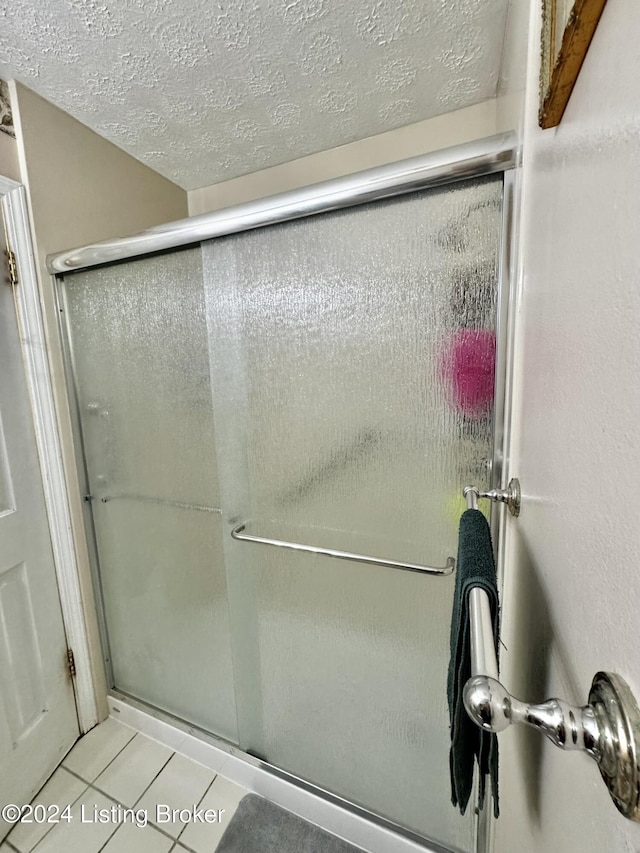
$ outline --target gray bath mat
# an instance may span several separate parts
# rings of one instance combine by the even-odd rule
[[[216,849],[216,853],[362,853],[362,851],[258,796],[251,794],[244,797],[223,835]]]

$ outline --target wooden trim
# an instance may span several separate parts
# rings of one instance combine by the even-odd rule
[[[558,125],[563,115],[607,0],[576,0],[563,35],[561,48],[554,65],[549,86],[543,97],[539,112],[539,126],[544,129],[552,128]]]

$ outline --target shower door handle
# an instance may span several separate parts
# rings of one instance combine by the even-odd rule
[[[449,556],[444,567],[435,567],[392,560],[329,548],[252,535],[243,532],[246,527],[246,522],[238,525],[231,530],[231,537],[236,540],[266,545],[345,560],[429,575],[448,576],[455,570],[455,558]]]

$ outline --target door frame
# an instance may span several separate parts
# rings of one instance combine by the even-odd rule
[[[27,198],[24,186],[11,179],[0,176],[0,202],[6,226],[8,243],[15,256],[19,282],[15,289],[18,330],[33,421],[64,628],[68,649],[72,650],[75,669],[73,682],[80,735],[97,725],[106,714],[101,711],[99,697],[105,692],[101,657],[93,652],[88,621],[95,610],[92,591],[82,584],[76,545],[76,532],[69,501],[62,445],[47,345],[36,263],[31,235]]]

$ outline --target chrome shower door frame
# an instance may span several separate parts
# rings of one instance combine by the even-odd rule
[[[104,241],[47,256],[47,269],[53,274],[75,271],[196,243],[214,238],[369,202],[444,185],[463,180],[507,171],[516,165],[517,157],[516,135],[512,133],[503,133],[488,138],[423,155],[240,205],[154,227],[131,236]]]
[[[152,228],[133,236],[106,241],[49,256],[47,262],[57,296],[60,337],[64,356],[76,458],[77,485],[85,499],[85,521],[108,684],[118,698],[143,706],[141,702],[113,689],[114,684],[109,652],[109,641],[103,605],[96,541],[79,409],[72,342],[65,309],[64,274],[197,244],[205,240],[279,223],[494,174],[503,173],[503,203],[499,282],[497,291],[495,394],[490,482],[492,488],[501,488],[508,468],[510,404],[509,367],[513,345],[514,300],[510,297],[514,268],[514,200],[518,151],[515,134],[507,133],[391,164],[253,202]],[[418,836],[413,832],[253,756],[209,733],[202,733],[204,737],[219,744],[220,748],[360,815],[379,825],[416,840]],[[474,821],[476,850],[482,853],[489,849],[491,820],[486,807]],[[492,509],[491,525],[494,542],[500,542],[503,511],[498,507]],[[154,710],[154,714],[175,724],[172,716]],[[500,547],[498,553],[499,577],[503,575]]]

